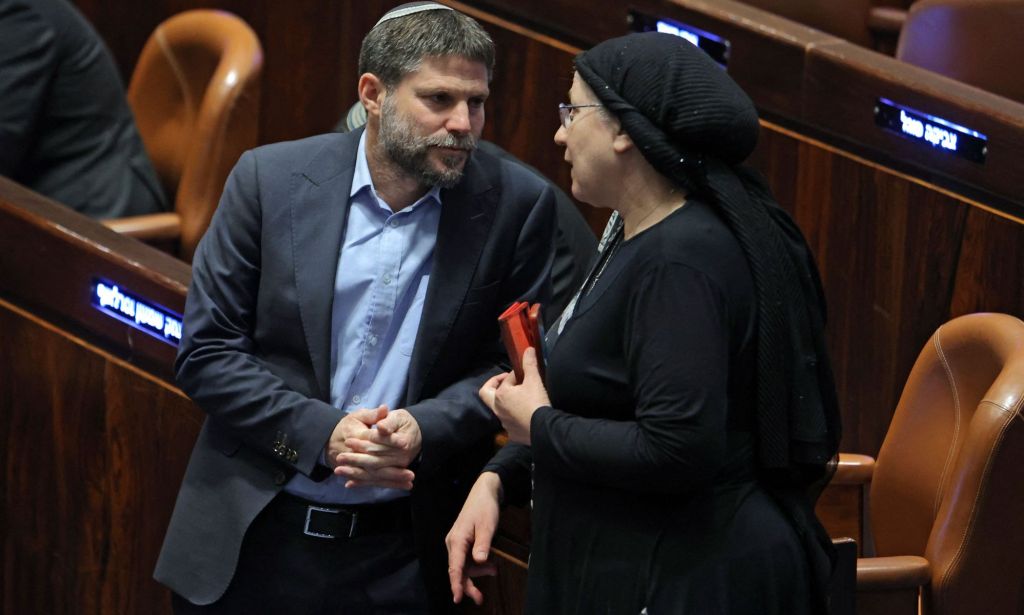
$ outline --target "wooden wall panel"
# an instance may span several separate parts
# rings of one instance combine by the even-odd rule
[[[1024,314],[1024,224],[973,207],[968,213],[964,235],[956,270],[956,280],[951,299],[951,315],[955,316],[980,311],[1005,312],[1020,317]]]
[[[72,345],[48,340],[36,330],[24,330],[12,313],[0,309],[0,331],[4,332],[0,349],[0,371],[2,375],[3,407],[0,411],[0,435],[5,453],[4,474],[4,587],[4,611],[12,613],[71,613],[76,606],[96,613],[99,601],[94,592],[80,592],[79,580],[94,581],[90,573],[104,570],[95,560],[102,551],[103,533],[89,521],[105,517],[101,498],[96,497],[96,483],[102,479],[102,462],[94,455],[83,454],[82,447],[92,448],[103,428],[97,425],[95,408],[102,408],[102,391],[92,384],[102,380],[103,364]],[[52,371],[63,371],[63,381],[55,384],[47,379]],[[63,407],[76,409],[69,417],[62,417],[53,409]]]
[[[260,20],[259,32],[265,48],[265,73],[261,106],[270,112],[261,115],[260,143],[266,143],[294,139],[330,131],[346,107],[346,101],[354,99],[355,81],[339,81],[337,63],[343,47],[351,47],[355,43],[338,28],[345,3],[310,0],[279,2],[264,0],[246,4],[246,13],[253,21]]]
[[[342,46],[336,59],[331,59],[337,69],[337,74],[332,76],[342,84],[341,98],[339,102],[339,110],[338,119],[357,101],[358,59],[362,39],[380,17],[388,10],[402,2],[394,0],[366,0],[362,2],[341,2],[341,16],[337,28],[347,43]]]
[[[762,169],[782,205],[788,209],[807,236],[821,270],[829,306],[828,332],[844,422],[843,450],[877,455],[906,377],[920,349],[937,327],[955,316],[974,311],[1024,312],[1019,248],[1024,227],[938,189],[768,123],[752,162]]]
[[[2,527],[3,585],[2,611],[6,613],[91,614],[120,613],[169,613],[169,592],[150,578],[189,453],[200,425],[200,413],[180,392],[132,367],[0,300],[0,442],[4,450]]]
[[[159,385],[136,370],[116,361],[107,361],[105,365],[107,468],[104,488],[109,498],[111,514],[106,521],[109,532],[108,570],[104,580],[104,612],[151,612],[152,605],[166,602],[167,590],[152,580],[152,573],[189,456],[204,415],[179,390]],[[138,588],[138,593],[126,593],[121,590],[126,586]]]

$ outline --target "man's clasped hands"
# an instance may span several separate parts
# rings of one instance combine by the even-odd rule
[[[406,409],[389,410],[385,404],[372,409],[364,408],[348,413],[336,426],[327,445],[325,457],[334,474],[348,479],[345,487],[371,486],[410,490],[415,476],[409,466],[419,455],[422,444],[422,437],[418,423]]]

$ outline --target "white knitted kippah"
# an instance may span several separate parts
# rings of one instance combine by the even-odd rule
[[[402,17],[423,11],[436,10],[453,10],[452,8],[435,2],[423,1],[425,2],[412,2],[401,5],[389,11],[382,16],[374,26],[374,28],[389,20]]]

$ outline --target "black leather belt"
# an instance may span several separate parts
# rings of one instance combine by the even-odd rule
[[[285,522],[299,528],[307,536],[324,539],[353,538],[362,536],[399,533],[411,531],[412,524],[409,498],[405,497],[382,503],[343,505],[328,505],[311,502],[282,491],[278,498],[278,512],[285,517]]]

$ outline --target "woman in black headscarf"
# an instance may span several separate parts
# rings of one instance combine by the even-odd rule
[[[579,200],[614,210],[589,277],[550,335],[546,388],[537,372],[535,356],[527,351],[523,383],[504,373],[486,383],[479,394],[500,418],[512,442],[484,469],[448,539],[453,594],[481,598],[469,577],[485,565],[501,501],[526,500],[532,483],[533,523],[527,604],[530,613],[715,613],[800,614],[826,611],[825,585],[830,571],[830,544],[812,510],[818,487],[827,481],[840,436],[834,389],[823,341],[824,303],[817,274],[802,236],[759,179],[740,165],[756,144],[758,124],[754,105],[732,80],[700,50],[675,36],[647,33],[615,38],[581,54],[556,138],[572,168],[572,191]]]

